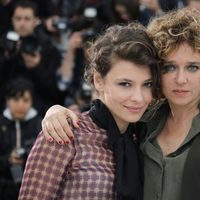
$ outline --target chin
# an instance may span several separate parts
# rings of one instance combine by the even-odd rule
[[[190,102],[182,101],[177,101],[175,102],[176,101],[168,103],[175,106],[182,106],[180,107],[184,106],[188,106],[186,105],[190,104]]]
[[[135,123],[139,121],[142,116],[143,115],[137,115],[139,116],[134,116],[133,118],[133,116],[127,119],[127,121],[131,123]]]

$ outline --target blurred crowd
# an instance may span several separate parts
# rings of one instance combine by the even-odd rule
[[[105,29],[110,25],[116,23],[127,23],[133,21],[138,21],[146,26],[151,18],[161,15],[167,11],[188,6],[200,9],[200,0],[31,0],[0,0],[0,110],[1,114],[0,119],[0,200],[16,200],[27,155],[37,135],[40,130],[41,118],[49,107],[54,104],[59,104],[68,107],[77,112],[81,112],[87,110],[92,99],[95,98],[95,91],[84,82],[84,67],[87,63],[85,56],[84,50],[88,42],[98,36],[98,33]]]

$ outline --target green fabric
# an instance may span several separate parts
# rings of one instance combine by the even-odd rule
[[[144,200],[182,200],[181,194],[183,193],[183,187],[182,185],[184,177],[184,190],[190,187],[191,183],[187,183],[187,179],[184,175],[189,173],[187,169],[187,158],[192,148],[193,140],[198,135],[200,128],[200,113],[193,119],[192,127],[189,132],[188,135],[180,147],[176,151],[169,155],[164,157],[160,148],[156,140],[156,137],[160,132],[164,126],[168,115],[170,111],[169,106],[166,104],[161,107],[151,120],[144,119],[148,121],[147,126],[147,135],[145,139],[141,144],[141,148],[144,154],[144,173],[145,177],[144,190]],[[195,167],[195,164],[194,164],[188,168],[192,171]],[[190,198],[187,200],[194,198],[189,194],[186,192]],[[200,184],[198,189],[197,191],[198,193],[200,189]],[[200,171],[200,167],[198,170]]]

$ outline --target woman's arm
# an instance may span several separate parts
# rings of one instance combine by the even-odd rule
[[[65,143],[68,144],[72,143],[71,142],[70,140],[74,137],[71,129],[67,120],[71,120],[74,127],[78,127],[78,118],[76,114],[72,111],[62,106],[58,105],[53,105],[55,106],[50,107],[46,113],[46,114],[43,120],[42,121],[42,128],[45,138],[50,142],[51,142],[55,139],[57,143],[61,145]]]

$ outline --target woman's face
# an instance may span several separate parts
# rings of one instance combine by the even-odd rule
[[[200,97],[200,53],[194,51],[187,43],[183,43],[173,52],[166,57],[165,61],[166,61],[162,68],[162,89],[163,93],[168,101],[171,105],[180,106],[191,106],[195,105],[196,107],[199,103]]]
[[[146,66],[140,66],[128,61],[118,59],[118,60],[113,63],[111,69],[105,77],[103,78],[97,73],[94,78],[95,82],[95,86],[100,94],[100,98],[109,109],[111,112],[119,128],[123,132],[127,127],[129,122],[136,122],[139,120],[151,101],[152,101],[152,78],[150,68]]]

